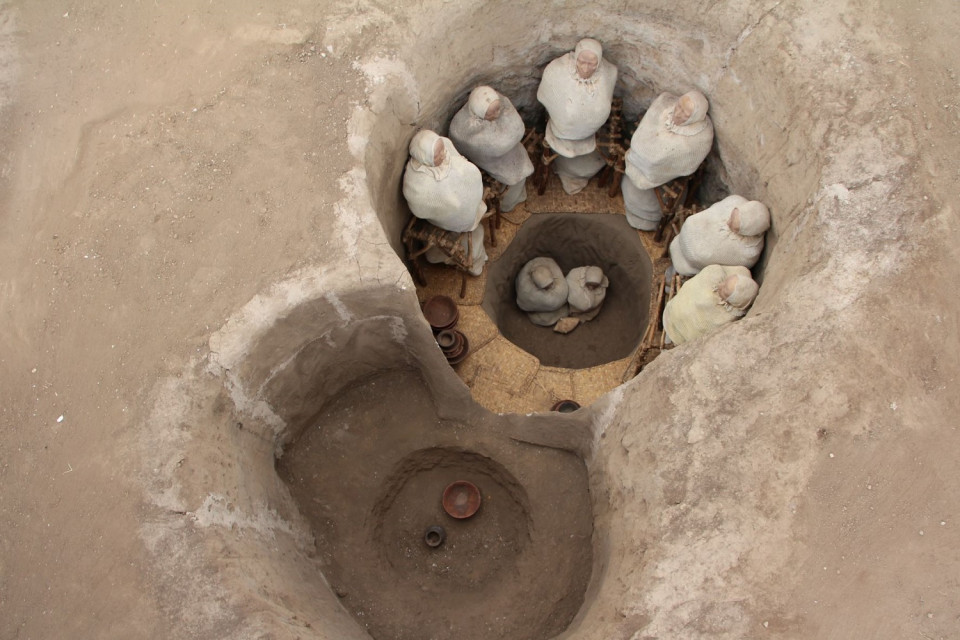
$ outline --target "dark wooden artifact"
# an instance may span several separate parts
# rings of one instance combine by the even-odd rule
[[[619,193],[621,182],[625,169],[625,157],[629,144],[625,141],[622,112],[623,99],[618,97],[613,99],[610,115],[606,124],[598,133],[597,140],[597,148],[607,165],[602,169],[598,177],[598,186],[602,188],[608,185],[608,197],[614,197]]]
[[[655,188],[655,192],[662,214],[661,218],[654,236],[654,241],[659,243],[664,241],[664,234],[672,225],[680,210],[691,205],[694,196],[701,183],[704,164],[701,164],[699,168],[690,176],[681,177]]]
[[[487,207],[487,211],[486,218],[488,222],[488,227],[491,247],[497,247],[496,234],[496,230],[500,228],[502,223],[500,206],[501,196],[506,187],[484,172],[483,177],[484,190],[483,191],[483,200]]]
[[[451,266],[460,271],[462,277],[459,297],[464,299],[466,291],[466,278],[473,265],[473,244],[471,232],[453,232],[442,229],[425,220],[412,216],[403,233],[402,237],[412,273],[418,284],[425,286],[427,282],[418,259],[431,248],[436,248],[451,260]],[[466,235],[466,250],[462,243]]]

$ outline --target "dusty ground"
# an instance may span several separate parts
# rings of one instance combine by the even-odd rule
[[[484,18],[503,29],[502,49],[480,37],[479,18],[457,3],[426,2],[424,7],[302,2],[52,2],[0,3],[0,564],[0,638],[364,637],[347,615],[318,596],[323,582],[301,552],[312,545],[278,486],[254,492],[250,478],[268,475],[276,442],[248,429],[226,430],[263,408],[231,384],[246,372],[236,338],[284,300],[326,296],[327,314],[362,324],[361,305],[344,308],[337,292],[379,286],[414,296],[388,243],[356,184],[395,177],[403,161],[358,169],[364,149],[385,150],[444,109],[431,102],[454,97],[458,73],[480,78],[472,59],[507,60],[537,24],[537,55],[578,29],[535,16],[542,4],[487,2]],[[659,79],[647,87],[627,73],[624,86],[646,96],[683,72],[716,99],[718,136],[733,182],[750,183],[775,213],[774,247],[757,307],[726,336],[663,355],[637,380],[597,403],[579,447],[587,462],[594,504],[596,562],[586,605],[568,633],[576,638],[952,638],[960,630],[959,415],[957,192],[958,96],[956,57],[960,19],[954,2],[838,2],[831,12],[811,2],[744,1],[676,6],[642,1],[631,23],[616,15],[623,3],[606,2],[588,18],[599,32],[670,41],[618,53],[647,57],[643,69]],[[432,37],[444,38],[445,56],[413,55]],[[225,454],[241,446],[260,455],[247,466]],[[377,118],[393,118],[379,135],[362,135]],[[468,51],[461,56],[443,35],[452,28]],[[378,206],[398,195],[385,189],[370,198]],[[682,32],[702,15],[702,33]],[[158,482],[182,489],[159,495]]]

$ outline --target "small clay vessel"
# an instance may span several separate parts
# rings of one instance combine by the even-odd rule
[[[466,336],[457,330],[457,333],[462,340],[457,349],[450,353],[445,354],[449,364],[453,365],[457,364],[465,359],[469,353],[469,342]]]
[[[427,528],[424,535],[424,541],[427,546],[433,548],[439,547],[445,541],[446,535],[445,529],[442,526],[436,525]]]
[[[453,299],[447,296],[439,295],[432,297],[425,302],[423,306],[423,313],[425,317],[435,333],[453,328],[457,323],[459,319],[459,309]]]
[[[551,407],[551,411],[563,413],[571,413],[581,408],[581,405],[575,401],[571,400],[560,400]]]
[[[436,337],[437,342],[441,349],[446,352],[452,350],[456,347],[457,341],[456,333],[451,330],[443,330],[438,333]]]

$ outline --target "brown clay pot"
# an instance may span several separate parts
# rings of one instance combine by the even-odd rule
[[[435,333],[453,328],[457,323],[459,319],[459,309],[453,299],[447,296],[438,295],[432,297],[425,302],[422,309],[425,317]]]

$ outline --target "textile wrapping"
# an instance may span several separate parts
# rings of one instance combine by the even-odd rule
[[[443,229],[456,232],[474,231],[487,209],[483,201],[483,185],[480,170],[460,154],[449,139],[440,137],[434,132],[425,130],[418,133],[411,142],[410,149],[411,156],[406,166],[403,181],[403,193],[413,214]],[[444,141],[445,158],[440,166],[433,166],[433,148],[437,139]]]
[[[471,99],[455,115],[449,127],[449,135],[456,148],[468,159],[504,185],[514,185],[524,180],[533,173],[534,167],[521,141],[526,131],[522,119],[509,99],[488,87],[479,87],[471,93]],[[489,98],[480,89],[488,89],[500,101],[500,115],[494,120],[484,120],[488,102],[476,99],[475,94],[481,98]]]
[[[572,269],[566,276],[568,287],[568,302],[571,314],[580,316],[585,320],[593,319],[597,315],[604,300],[610,280],[603,274],[602,268],[595,266],[586,266]]]
[[[683,285],[672,300],[667,302],[663,315],[663,325],[668,337],[677,345],[696,339],[740,318],[746,313],[746,309],[756,296],[758,285],[752,280],[749,269],[739,266],[729,267],[710,264]],[[738,283],[734,292],[726,302],[721,299],[717,291],[727,278],[733,275],[738,276]]]
[[[621,188],[627,221],[632,227],[640,230],[649,231],[655,230],[663,214],[655,193],[653,189],[638,189],[629,178],[625,177],[621,181]]]
[[[605,166],[606,162],[598,151],[594,150],[588,154],[572,158],[561,156],[556,157],[552,163],[555,171],[560,178],[565,192],[572,195],[579,192],[588,184],[589,180]]]
[[[551,257],[538,257],[529,261],[520,269],[515,282],[517,296],[516,300],[519,308],[524,311],[537,313],[554,311],[567,304],[568,288],[567,282],[560,267]]]
[[[602,58],[602,50],[596,40],[584,39],[579,43],[575,51],[569,52],[550,62],[544,70],[537,94],[537,99],[546,109],[549,115],[547,142],[557,152],[568,157],[589,153],[595,149],[595,134],[609,116],[617,75],[617,67]],[[577,74],[577,55],[582,51],[592,51],[598,58],[598,67],[590,78],[584,79]]]
[[[670,244],[670,256],[675,269],[680,275],[691,276],[710,264],[751,267],[755,265],[763,249],[765,232],[769,226],[769,213],[762,203],[749,201],[738,195],[731,195],[708,208],[687,218],[678,235]],[[731,230],[728,223],[733,209],[738,209],[741,220],[741,233],[745,230],[753,235],[742,235]]]
[[[679,177],[693,174],[709,153],[713,140],[714,133],[712,121],[705,113],[702,120],[679,126],[673,124],[673,113],[679,98],[669,93],[663,93],[655,100],[642,119],[631,140],[631,146],[626,155],[625,173],[638,189],[651,189]]]

